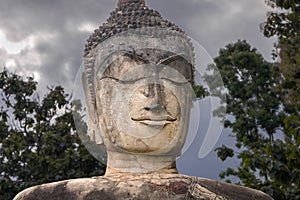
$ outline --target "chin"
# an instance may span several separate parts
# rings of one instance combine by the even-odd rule
[[[184,141],[183,139],[179,139],[181,134],[178,132],[172,132],[172,136],[170,136],[169,131],[161,131],[153,136],[146,138],[140,138],[127,135],[123,133],[120,133],[118,139],[113,143],[111,140],[110,142],[116,151],[131,154],[145,155],[154,156],[170,156],[179,155],[184,144],[182,141]]]

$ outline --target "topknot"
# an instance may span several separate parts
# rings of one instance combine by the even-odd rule
[[[145,1],[143,0],[119,0],[118,3],[118,7],[120,7],[128,5],[133,3],[137,4],[141,4],[145,5]]]

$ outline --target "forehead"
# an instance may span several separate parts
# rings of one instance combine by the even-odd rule
[[[109,63],[106,63],[107,65],[102,77],[111,77],[119,79],[123,75],[130,70],[136,67],[145,65],[150,66],[157,67],[158,71],[162,67],[167,66],[177,71],[185,77],[188,81],[193,82],[193,67],[189,60],[181,54],[177,55],[171,52],[166,51],[158,49],[142,49],[140,50],[124,52],[118,52],[111,54],[107,60],[109,60]]]

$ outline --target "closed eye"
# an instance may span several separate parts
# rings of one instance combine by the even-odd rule
[[[138,81],[144,79],[144,77],[142,77],[134,79],[126,79],[122,80],[114,77],[105,76],[107,77],[103,77],[99,80],[107,79],[111,79],[116,81],[117,82],[124,84],[133,84]]]
[[[139,77],[141,78],[131,79],[118,80],[119,83],[126,84],[133,84],[138,81],[146,78],[144,77]]]
[[[187,81],[187,80],[183,82],[181,80],[181,82],[167,78],[163,77],[161,79],[165,80],[172,83],[173,84],[178,86],[183,85],[189,83],[189,81]]]

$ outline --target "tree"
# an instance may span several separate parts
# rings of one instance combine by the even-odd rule
[[[223,146],[216,149],[218,155],[223,161],[230,157],[236,156],[240,161],[239,166],[235,169],[229,168],[219,174],[221,178],[232,176],[239,178],[238,184],[261,190],[269,194],[276,199],[300,199],[300,192],[299,188],[300,182],[300,139],[299,134],[293,134],[287,130],[284,123],[286,123],[286,113],[282,108],[283,104],[281,100],[281,75],[277,65],[265,61],[261,55],[245,41],[238,41],[237,43],[227,45],[226,48],[220,50],[218,57],[214,59],[216,66],[220,71],[225,87],[228,91],[227,98],[227,114],[235,119],[225,120],[225,126],[231,128],[233,135],[236,139],[236,148],[234,149]]]
[[[273,55],[276,62],[265,65],[265,61],[258,63],[253,59],[248,59],[248,63],[242,63],[235,59],[242,52],[248,54],[251,47],[244,42],[229,45],[220,51],[220,55],[215,59],[217,66],[221,71],[224,81],[229,93],[227,101],[228,105],[228,113],[236,119],[232,121],[227,121],[226,126],[231,128],[236,139],[237,152],[225,146],[223,146],[217,149],[218,155],[222,160],[235,156],[241,160],[240,166],[236,169],[228,169],[219,175],[223,178],[231,175],[240,178],[239,183],[251,187],[267,192],[276,199],[300,199],[300,116],[299,108],[300,96],[300,21],[300,0],[265,0],[269,5],[278,10],[268,13],[268,17],[266,22],[262,24],[262,29],[266,37],[278,36],[278,42],[275,46],[276,50]],[[249,80],[247,65],[252,66],[252,70],[256,70],[257,76],[251,75]],[[256,88],[256,92],[253,92],[253,88],[249,88],[250,84]],[[269,72],[266,73],[260,69],[269,69]],[[257,84],[265,82],[263,87]],[[255,106],[249,104],[254,100]],[[251,142],[249,136],[255,138]],[[246,47],[241,49],[241,44]],[[259,54],[260,60],[262,61],[262,57]],[[238,58],[242,60],[245,58]]]
[[[52,88],[48,88],[48,92],[41,101],[35,93],[37,88],[37,84],[32,77],[23,78],[4,69],[0,74],[0,107],[0,173],[0,199],[12,199],[19,192],[24,189],[34,185],[66,179],[91,176],[104,174],[105,166],[91,156],[82,144],[78,136],[74,122],[72,112],[79,113],[83,109],[79,101],[73,102],[76,104],[70,104],[70,97],[60,85]]]
[[[266,22],[262,24],[263,31],[266,37],[278,36],[279,38],[278,44],[276,45],[277,53],[274,54],[275,57],[279,57],[279,62],[277,63],[283,78],[282,87],[282,96],[287,109],[286,110],[287,112],[295,115],[299,114],[300,88],[300,0],[267,0],[268,4],[275,8],[281,9],[281,12],[270,12]]]
[[[294,183],[299,185],[300,173],[299,160],[300,136],[300,57],[300,0],[270,0],[267,2],[275,8],[280,9],[280,12],[271,12],[269,15],[267,20],[264,24],[263,30],[266,37],[277,36],[279,39],[276,45],[276,52],[275,56],[279,58],[277,64],[282,76],[281,91],[281,96],[286,116],[284,120],[284,126],[285,142],[294,148],[286,150],[288,158],[287,160],[294,164],[293,177],[299,179]],[[290,194],[291,199],[300,199],[299,188],[294,190],[290,189],[286,192]],[[293,197],[294,192],[299,196]],[[294,188],[293,186],[289,188]]]

